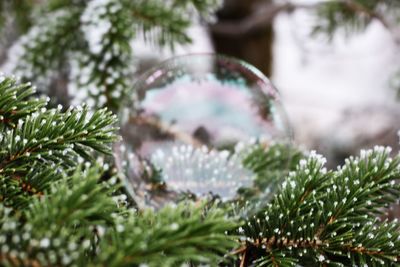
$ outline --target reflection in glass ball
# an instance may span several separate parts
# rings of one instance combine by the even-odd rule
[[[182,145],[180,146],[172,146],[162,149],[158,149],[151,156],[151,162],[162,171],[162,176],[165,182],[175,191],[189,191],[194,193],[199,196],[211,193],[219,196],[224,200],[233,199],[238,188],[251,186],[252,182],[252,173],[244,168],[242,164],[242,158],[236,153],[232,154],[228,151],[209,150],[206,146],[199,148],[195,148],[190,145]]]
[[[251,173],[243,169],[239,158],[233,153],[218,151],[223,148],[232,151],[238,142],[246,142],[251,139],[264,139],[268,142],[277,141],[287,142],[291,137],[286,117],[279,100],[279,95],[266,77],[254,67],[244,62],[223,56],[203,54],[177,57],[164,62],[145,73],[134,86],[134,93],[123,111],[121,130],[125,147],[142,158],[147,159],[159,170],[168,188],[178,191],[189,191],[198,195],[211,192],[225,198],[232,198],[239,187],[251,185]],[[175,148],[172,144],[179,144]],[[210,173],[206,167],[210,167]]]

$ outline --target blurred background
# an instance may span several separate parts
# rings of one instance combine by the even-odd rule
[[[307,149],[314,149],[327,156],[331,166],[337,166],[347,155],[357,154],[360,148],[366,148],[376,145],[388,145],[398,148],[399,140],[397,132],[400,128],[400,103],[397,97],[398,80],[396,73],[400,67],[400,37],[398,23],[400,7],[397,1],[372,1],[366,0],[340,1],[294,0],[290,1],[254,0],[225,0],[220,3],[216,13],[206,20],[195,18],[186,33],[193,40],[191,44],[176,45],[173,51],[168,47],[148,45],[145,37],[138,35],[129,42],[134,55],[135,73],[141,73],[163,60],[173,56],[194,53],[221,53],[242,59],[252,64],[262,71],[274,84],[282,96],[282,102],[287,113],[294,132],[295,143]],[[0,70],[6,73],[13,73],[15,66],[16,43],[22,33],[27,32],[33,21],[28,19],[34,15],[32,6],[46,3],[46,0],[27,1],[19,0],[10,1],[2,0],[2,34],[0,48]],[[61,74],[52,85],[49,94],[63,97],[68,94],[67,78]],[[61,100],[64,104],[68,104],[70,100]],[[61,5],[63,1],[48,1],[57,3]]]
[[[325,23],[316,13],[320,5],[328,1],[308,0],[296,1],[241,0],[225,0],[222,8],[218,11],[216,23],[206,26],[195,26],[190,30],[195,42],[189,47],[180,48],[176,53],[180,54],[210,52],[222,53],[242,59],[254,65],[268,76],[281,94],[283,103],[294,131],[295,142],[307,149],[315,149],[327,156],[332,167],[342,162],[344,158],[358,153],[361,148],[367,148],[376,145],[388,145],[397,148],[399,143],[397,132],[400,128],[400,103],[397,97],[396,73],[399,69],[400,47],[398,31],[389,29],[378,19],[372,19],[363,27],[355,29],[338,28],[334,33],[316,32],[316,26]],[[160,58],[169,58],[170,54],[162,54]],[[392,19],[390,13],[383,13],[388,19]],[[400,9],[393,10],[398,16]],[[367,1],[354,1],[368,4]]]

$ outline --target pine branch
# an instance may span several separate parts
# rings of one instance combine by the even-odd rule
[[[368,222],[354,234],[354,241],[347,246],[347,252],[343,257],[349,257],[350,252],[350,258],[349,260],[353,265],[358,263],[369,266],[378,265],[382,265],[389,266],[397,264],[400,260],[400,256],[398,250],[400,246],[400,225],[397,221],[380,223],[376,221]]]
[[[24,118],[28,115],[44,107],[48,103],[44,100],[38,99],[29,99],[35,92],[35,88],[30,85],[30,83],[23,84],[19,84],[12,78],[0,77],[0,130],[4,130],[4,126],[10,128],[15,128],[18,122],[18,120]]]
[[[73,228],[79,225],[83,231],[87,231],[90,225],[101,225],[105,226],[114,224],[113,213],[118,213],[119,211],[117,204],[111,197],[111,193],[118,188],[115,186],[111,186],[104,182],[99,181],[103,171],[99,166],[95,166],[84,171],[78,167],[71,177],[64,177],[58,182],[54,182],[49,191],[48,195],[41,199],[35,199],[27,214],[29,221],[36,229],[40,234],[40,230],[47,232],[47,228],[42,226],[44,221],[49,225],[54,225],[59,226],[53,228],[69,227]]]
[[[175,7],[179,7],[184,8],[190,10],[192,6],[200,15],[201,16],[207,20],[209,20],[209,17],[214,15],[213,14],[217,11],[216,10],[222,6],[223,1],[219,0],[173,0],[173,6]]]
[[[78,6],[71,6],[67,8],[58,10],[41,17],[35,25],[29,30],[27,34],[23,36],[14,48],[17,50],[18,61],[14,67],[14,73],[19,76],[23,77],[24,79],[34,81],[39,84],[48,85],[50,80],[56,71],[60,70],[66,66],[67,58],[67,53],[72,49],[80,45],[81,40],[78,33],[80,22],[78,18],[83,9]]]
[[[132,51],[130,46],[130,42],[134,37],[136,31],[132,28],[133,22],[128,10],[117,0],[108,0],[110,1],[96,2],[89,3],[82,15],[81,19],[83,24],[82,27],[89,48],[77,54],[80,55],[76,78],[79,89],[87,91],[88,99],[93,100],[91,106],[96,106],[98,107],[107,106],[116,112],[120,105],[121,99],[125,99],[128,89],[132,83],[131,78],[133,76],[132,63]],[[93,33],[100,29],[101,35],[95,38]]]
[[[347,33],[357,31],[364,29],[374,20],[378,21],[393,34],[395,41],[399,43],[399,37],[395,29],[399,18],[398,13],[395,12],[400,6],[398,1],[386,0],[375,1],[367,0],[337,0],[335,1],[331,1],[321,4],[317,9],[317,15],[320,21],[313,31],[316,33],[326,33],[331,38],[338,29],[343,28],[345,29]]]
[[[76,167],[81,157],[87,160],[91,160],[91,152],[97,151],[101,153],[110,154],[111,150],[109,144],[116,140],[114,125],[117,117],[105,109],[94,112],[90,116],[88,109],[79,107],[74,109],[68,109],[65,113],[61,112],[61,108],[47,110],[44,106],[47,102],[39,100],[28,100],[34,90],[28,84],[20,85],[12,78],[5,78],[0,84],[0,110],[2,111],[3,121],[12,127],[4,128],[0,133],[0,178],[3,184],[0,190],[2,200],[7,206],[22,207],[26,205],[31,196],[39,196],[43,195],[50,183],[59,179],[59,173],[70,168]]]
[[[346,161],[346,165],[335,172],[327,172],[323,167],[324,160],[312,154],[308,161],[302,160],[296,171],[289,174],[288,178],[283,183],[281,189],[265,210],[249,220],[238,232],[248,237],[242,242],[242,246],[236,253],[241,255],[243,265],[258,261],[266,266],[282,266],[271,261],[271,254],[277,251],[285,256],[289,262],[281,265],[294,266],[297,259],[301,263],[308,262],[307,266],[318,264],[333,264],[341,266],[384,263],[393,264],[400,258],[397,236],[399,226],[397,222],[382,224],[376,221],[376,216],[382,213],[382,208],[386,208],[400,197],[400,187],[396,182],[400,177],[400,161],[399,156],[393,159],[389,157],[390,150],[378,147],[372,150],[362,152],[360,158],[351,158]]]
[[[100,173],[97,166],[82,173],[79,168],[72,176],[64,176],[60,181],[53,184],[49,193],[42,198],[33,200],[28,210],[22,213],[11,214],[11,210],[0,206],[0,248],[1,246],[0,262],[11,265],[62,266],[71,265],[88,266],[139,266],[142,262],[152,266],[173,266],[189,262],[215,264],[224,260],[223,255],[236,244],[232,237],[224,233],[238,227],[236,223],[226,218],[224,210],[204,203],[198,204],[183,203],[175,207],[169,206],[158,212],[147,210],[137,213],[117,206],[111,194],[118,187],[99,182]]]
[[[12,206],[16,210],[26,209],[33,197],[42,197],[52,184],[62,178],[61,166],[53,167],[47,166],[46,164],[34,163],[25,175],[0,175],[0,183],[3,185],[0,191],[1,200],[5,206]]]
[[[389,157],[390,149],[386,149],[377,146],[374,150],[362,151],[360,158],[349,158],[343,168],[339,169],[335,178],[331,183],[325,196],[328,201],[326,201],[327,209],[331,210],[330,214],[322,224],[333,229],[342,224],[341,220],[351,221],[358,226],[362,225],[363,220],[358,217],[368,217],[372,218],[383,213],[382,208],[387,208],[400,197],[400,187],[396,182],[400,177],[400,156],[393,159]],[[327,230],[321,228],[320,232],[322,237]]]
[[[269,252],[266,256],[265,256],[255,261],[256,266],[263,267],[261,266],[286,267],[297,266],[298,261],[296,259],[288,257],[284,254],[282,253],[278,250]],[[243,261],[243,265],[246,259],[244,257]]]
[[[140,26],[139,31],[143,33],[146,38],[151,41],[155,41],[162,46],[166,45],[174,48],[175,43],[182,44],[186,44],[192,41],[187,34],[187,30],[193,21],[193,18],[199,15],[207,20],[216,10],[221,5],[221,1],[215,0],[200,1],[198,0],[174,0],[169,3],[167,3],[157,0],[142,0],[140,1],[125,1],[127,8],[129,7],[132,12],[134,19]]]
[[[82,28],[89,48],[78,52],[78,61],[76,75],[73,79],[77,81],[77,87],[85,89],[88,99],[95,100],[90,102],[94,106],[102,106],[106,105],[116,112],[119,108],[121,100],[125,98],[131,84],[134,70],[132,69],[133,53],[130,43],[138,33],[143,33],[146,39],[161,46],[167,45],[172,47],[176,43],[189,43],[190,39],[186,33],[193,19],[187,13],[191,7],[188,2],[169,4],[158,0],[142,1],[110,0],[106,1],[93,1],[88,4],[81,18],[83,23]],[[205,12],[210,9],[203,4],[197,3],[195,7],[199,8],[199,12]],[[100,36],[94,37],[94,32],[100,30]]]
[[[110,196],[111,191],[116,187],[110,187],[99,183],[100,171],[98,166],[83,172],[78,168],[72,176],[64,177],[58,182],[52,184],[49,195],[31,200],[30,208],[25,212],[15,214],[0,204],[0,245],[2,249],[0,255],[0,263],[14,266],[54,266],[87,265],[90,259],[99,237],[99,231],[108,226],[112,227],[114,214],[119,212],[117,205]]]
[[[150,266],[178,266],[187,262],[209,264],[214,267],[218,262],[223,261],[223,255],[232,248],[234,247],[235,243],[232,238],[224,233],[234,228],[236,224],[225,218],[224,210],[219,209],[215,207],[206,208],[206,203],[199,204],[181,203],[176,207],[168,206],[156,213],[151,210],[146,210],[142,213],[125,219],[121,223],[120,231],[106,234],[100,246],[102,253],[99,258],[103,266],[136,266],[143,264]],[[111,241],[114,246],[108,246]]]
[[[19,123],[17,127],[4,133],[0,143],[2,147],[0,151],[0,173],[4,174],[25,173],[31,163],[36,161],[45,162],[49,164],[53,164],[61,163],[65,166],[75,165],[74,158],[79,155],[86,159],[90,159],[90,149],[104,153],[111,153],[108,144],[115,140],[113,133],[116,129],[109,126],[114,124],[116,117],[104,109],[95,112],[92,116],[88,117],[88,108],[79,108],[73,109],[69,109],[65,114],[58,110],[51,110],[39,113],[28,116],[26,120]]]
[[[161,5],[159,0],[140,0],[142,1],[129,2],[126,7],[131,10],[134,20],[140,25],[138,30],[143,33],[146,39],[161,45],[168,45],[172,47],[177,43],[185,44],[192,41],[186,33],[187,28],[192,24],[190,19],[181,8],[174,8],[173,6],[169,7],[168,5]]]
[[[7,19],[8,18],[12,18],[15,22],[16,31],[24,33],[31,27],[33,20],[31,14],[33,9],[37,5],[36,1],[30,0],[5,0],[0,3],[0,34],[2,33],[2,29]]]
[[[115,116],[105,110],[96,111],[91,117],[87,116],[87,109],[81,109],[69,110],[66,114],[59,111],[51,110],[34,116],[30,116],[15,129],[5,132],[0,142],[1,146],[0,153],[0,173],[3,177],[3,179],[10,180],[10,188],[5,188],[3,199],[6,199],[8,204],[14,204],[13,199],[20,194],[26,193],[26,188],[35,188],[33,193],[37,194],[46,188],[46,184],[42,184],[39,188],[35,187],[34,179],[31,180],[32,166],[37,166],[44,170],[43,166],[47,165],[52,168],[67,169],[76,165],[79,157],[90,159],[90,151],[98,151],[104,153],[110,153],[110,148],[107,146],[116,139],[113,133],[115,129],[109,126],[114,124],[115,120]],[[54,182],[50,178],[47,183]]]

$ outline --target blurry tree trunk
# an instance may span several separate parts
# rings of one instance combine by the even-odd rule
[[[13,43],[18,39],[19,35],[17,28],[16,22],[12,20],[10,16],[6,16],[4,24],[0,30],[1,35],[0,38],[0,66],[7,60],[8,54],[7,56],[8,50]]]
[[[273,16],[276,15],[271,13],[271,19],[267,18],[266,23],[260,26],[254,25],[254,20],[257,20],[256,15],[258,7],[262,5],[264,9],[274,7],[270,0],[225,0],[224,7],[217,13],[218,21],[215,25],[210,25],[210,30],[216,52],[239,58],[249,62],[258,68],[266,75],[270,75],[272,71],[272,52],[274,36],[273,27]]]

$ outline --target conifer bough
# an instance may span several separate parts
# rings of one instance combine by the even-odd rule
[[[361,152],[360,157],[350,157],[343,166],[332,172],[324,168],[325,159],[312,151],[307,157],[294,151],[294,157],[289,157],[290,147],[278,145],[252,148],[244,156],[243,165],[255,174],[256,178],[253,188],[228,203],[213,201],[184,202],[169,205],[157,211],[151,209],[135,210],[127,202],[117,178],[110,171],[111,179],[105,179],[103,173],[109,169],[109,165],[93,159],[95,154],[110,154],[110,143],[117,139],[115,126],[116,117],[106,110],[89,111],[86,107],[47,109],[47,100],[31,98],[34,91],[31,85],[17,83],[14,78],[0,77],[0,264],[7,266],[178,266],[182,265],[205,266],[398,266],[400,258],[400,222],[379,219],[400,196],[400,156],[390,157],[390,148],[379,147]],[[267,189],[268,181],[277,187],[272,197],[251,194]],[[245,211],[240,216],[234,215],[229,204],[240,205]],[[243,198],[248,198],[249,205],[244,204]]]
[[[85,107],[70,108],[63,112],[61,106],[57,109],[46,109],[46,100],[31,99],[34,89],[28,84],[20,84],[13,78],[0,77],[0,84],[0,186],[0,264],[7,266],[137,266],[144,264],[151,266],[175,266],[186,262],[210,264],[214,265],[223,260],[224,254],[235,246],[234,238],[225,234],[238,226],[236,222],[228,219],[223,210],[206,203],[191,204],[187,203],[167,207],[157,213],[151,210],[136,211],[126,205],[126,196],[120,193],[120,186],[114,177],[105,182],[101,178],[108,165],[93,162],[93,153],[111,154],[110,144],[117,139],[115,132],[116,116],[105,109],[91,112]]]

